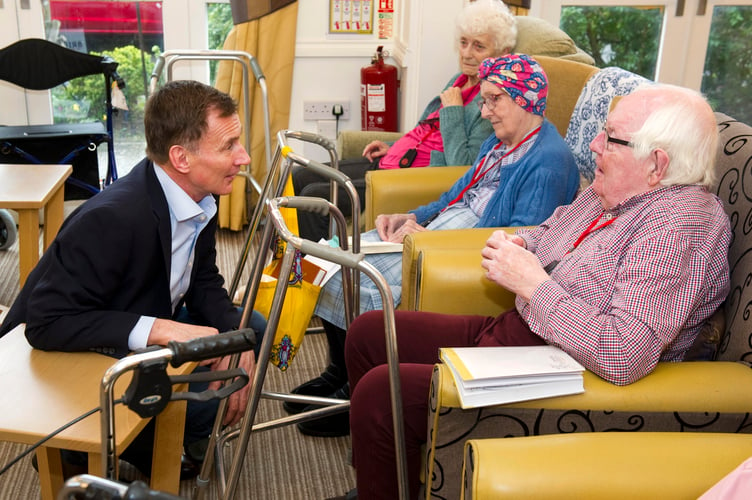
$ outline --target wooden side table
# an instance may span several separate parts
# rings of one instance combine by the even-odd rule
[[[72,172],[72,165],[6,164],[0,164],[0,208],[14,209],[19,215],[19,283],[22,288],[28,275],[39,260],[39,210],[44,209],[44,235],[43,250],[47,249],[55,237],[63,221],[64,215],[64,183]]]
[[[94,408],[99,407],[102,376],[118,360],[93,352],[71,352],[45,351],[34,349],[28,344],[24,334],[25,325],[21,324],[0,339],[0,417],[0,440],[30,444],[35,443],[59,427]],[[60,449],[69,449],[88,453],[89,474],[102,476],[102,467],[100,414],[97,412],[58,434],[37,450],[41,495],[43,500],[53,500],[64,483]],[[154,453],[150,487],[157,490],[178,495],[186,401],[176,401],[169,404],[156,418]],[[148,419],[142,419],[123,405],[115,405],[115,426],[116,452],[122,451],[147,424]],[[115,397],[122,395],[133,373],[125,373],[116,384]],[[188,373],[195,367],[195,363],[185,363],[178,369],[170,369],[169,374]]]

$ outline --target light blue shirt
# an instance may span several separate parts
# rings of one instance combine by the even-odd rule
[[[156,164],[155,173],[165,195],[169,209],[171,233],[170,291],[173,312],[188,290],[195,257],[195,243],[199,235],[217,211],[216,200],[209,194],[197,203]],[[150,331],[156,318],[148,316],[142,316],[132,330],[129,336],[129,349],[134,350],[145,347],[147,342]]]

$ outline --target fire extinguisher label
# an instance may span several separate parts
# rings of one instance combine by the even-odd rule
[[[379,85],[367,84],[367,92],[368,112],[386,112],[386,91],[385,84],[377,84]]]

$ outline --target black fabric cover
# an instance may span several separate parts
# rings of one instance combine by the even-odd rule
[[[0,126],[0,163],[71,163],[74,171],[65,188],[65,199],[87,199],[100,188],[98,159],[95,146],[104,142],[112,149],[110,82],[115,80],[121,88],[125,86],[116,71],[119,64],[107,56],[98,56],[82,53],[43,39],[30,38],[18,41],[0,50],[0,79],[30,90],[47,90],[73,79],[90,75],[103,74],[108,113],[105,125],[99,122],[91,123],[18,126]],[[110,156],[109,171],[116,172],[114,156]],[[78,187],[76,180],[90,187]]]
[[[0,50],[0,79],[10,82],[27,89],[36,90],[44,90],[49,89],[75,78],[100,73],[112,76],[117,67],[117,63],[110,58],[85,54],[45,40],[32,38],[20,40]],[[33,60],[35,64],[28,63]]]

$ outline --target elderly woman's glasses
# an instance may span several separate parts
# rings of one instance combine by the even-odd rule
[[[498,100],[505,94],[501,93],[495,95],[483,98],[483,96],[477,103],[478,107],[481,112],[484,104],[490,111],[494,109]]]
[[[606,129],[605,124],[602,130],[605,135],[606,142],[609,143],[620,145],[632,148],[635,147],[633,143],[629,141],[612,137],[611,137]]]

